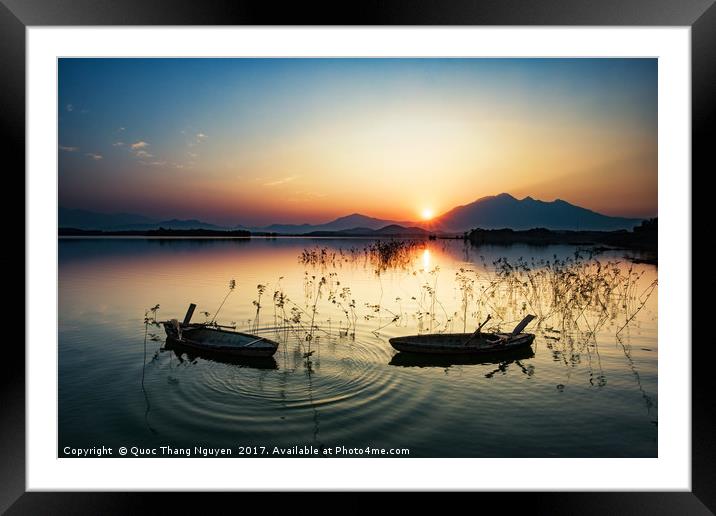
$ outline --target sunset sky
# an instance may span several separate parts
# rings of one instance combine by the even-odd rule
[[[58,104],[59,206],[105,212],[132,212],[159,218],[196,218],[215,223],[253,225],[295,222],[322,222],[354,212],[394,220],[419,220],[425,211],[438,214],[486,195],[504,192],[546,200],[558,198],[610,215],[642,217],[657,215],[657,59],[60,59]]]

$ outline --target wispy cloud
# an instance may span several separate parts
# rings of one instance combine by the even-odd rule
[[[74,105],[72,104],[67,104],[65,108],[67,110],[65,111],[72,112],[74,109]]]
[[[204,133],[200,132],[196,134],[196,142],[199,143],[206,141],[208,139],[208,135],[207,135]]]
[[[94,160],[102,160],[103,158],[104,157],[100,154],[96,153],[87,153],[85,154],[88,158],[89,157]]]
[[[145,159],[152,158],[155,156],[146,150],[150,145],[148,142],[140,140],[130,145],[130,150],[136,157],[140,159]]]
[[[177,163],[171,161],[165,160],[148,160],[140,159],[139,163],[144,166],[161,168],[166,167],[181,169],[185,168],[185,164]]]
[[[121,141],[118,141],[111,144],[115,147],[122,147],[126,144],[125,143]]]
[[[326,197],[326,194],[313,191],[303,190],[296,190],[293,195],[286,198],[287,201],[292,202],[300,203],[307,202],[312,202]]]
[[[292,175],[294,176],[289,176],[273,181],[265,183],[264,182],[264,186],[276,186],[290,182],[298,178],[298,176]]]
[[[199,155],[198,153],[188,152],[187,154],[191,159],[195,159],[199,157]]]
[[[75,152],[79,150],[79,148],[77,147],[71,146],[67,146],[59,145],[59,150],[65,151],[68,152]]]

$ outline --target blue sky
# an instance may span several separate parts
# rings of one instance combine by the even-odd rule
[[[60,206],[109,212],[130,211],[158,217],[200,218],[210,221],[254,224],[282,221],[317,221],[355,211],[404,220],[429,207],[437,214],[485,195],[507,192],[550,200],[559,197],[611,215],[651,216],[656,214],[657,61],[653,59],[60,59],[58,85]],[[394,199],[390,206],[376,200],[377,191]],[[618,178],[619,193],[609,192]]]

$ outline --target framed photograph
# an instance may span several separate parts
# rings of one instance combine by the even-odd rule
[[[0,10],[6,76],[2,117],[13,131],[10,148],[25,148],[26,250],[26,344],[3,392],[6,423],[3,508],[14,514],[60,511],[115,512],[138,503],[138,491],[523,491],[532,504],[556,512],[710,513],[716,505],[712,492],[714,451],[705,352],[692,345],[691,170],[707,160],[705,126],[713,116],[715,8],[707,1],[657,7],[633,2],[611,7],[547,2],[526,10],[523,2],[401,8],[368,5],[361,20],[269,13],[156,1],[138,10],[136,2],[59,3],[5,1]]]

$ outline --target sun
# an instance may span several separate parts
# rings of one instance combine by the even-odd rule
[[[434,213],[432,209],[426,208],[427,209],[423,209],[421,213],[422,219],[427,221],[428,220],[432,219],[434,215]]]

